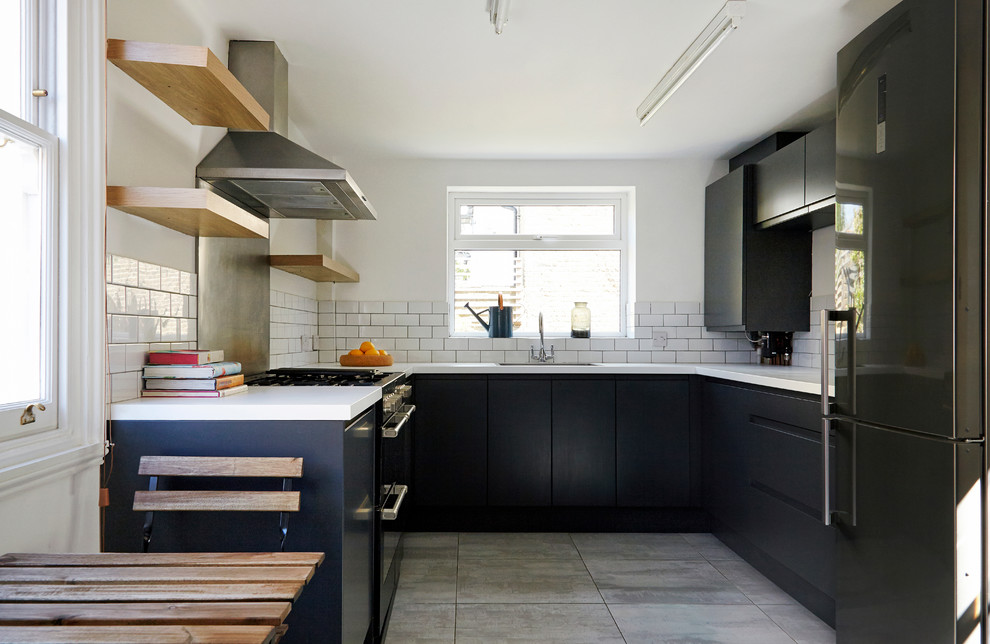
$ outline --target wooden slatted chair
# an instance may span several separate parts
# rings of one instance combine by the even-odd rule
[[[263,457],[199,457],[177,456],[141,456],[138,474],[150,476],[149,491],[135,491],[133,510],[146,512],[143,534],[143,552],[149,552],[155,511],[279,511],[280,549],[284,551],[289,512],[299,511],[300,493],[292,490],[292,479],[302,477],[303,458]],[[262,491],[158,490],[159,477],[267,477],[283,479],[282,491]]]

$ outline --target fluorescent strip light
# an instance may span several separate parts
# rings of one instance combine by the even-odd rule
[[[494,25],[496,34],[501,34],[505,24],[508,20],[508,10],[509,0],[487,0],[487,10],[489,13],[491,23]]]
[[[745,13],[745,0],[728,0],[718,13],[668,71],[639,107],[637,113],[641,126],[645,124],[715,49],[738,25]]]

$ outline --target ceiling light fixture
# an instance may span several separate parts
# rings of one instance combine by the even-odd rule
[[[641,126],[645,124],[715,49],[738,25],[745,13],[745,0],[728,0],[717,14],[668,71],[637,109],[637,113]]]
[[[491,23],[495,28],[496,34],[501,34],[505,24],[508,20],[508,12],[509,0],[487,0],[487,10],[489,14]]]

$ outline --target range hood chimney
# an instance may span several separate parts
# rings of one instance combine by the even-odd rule
[[[337,220],[376,219],[375,210],[346,170],[288,139],[288,64],[275,43],[270,41],[234,41],[229,41],[228,66],[232,73],[270,114],[272,132],[230,131],[199,163],[196,173],[201,184],[223,195],[262,217]]]

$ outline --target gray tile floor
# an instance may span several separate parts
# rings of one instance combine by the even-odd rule
[[[405,557],[386,644],[463,643],[485,642],[602,643],[835,644],[834,632],[710,534],[410,533],[405,536]]]

